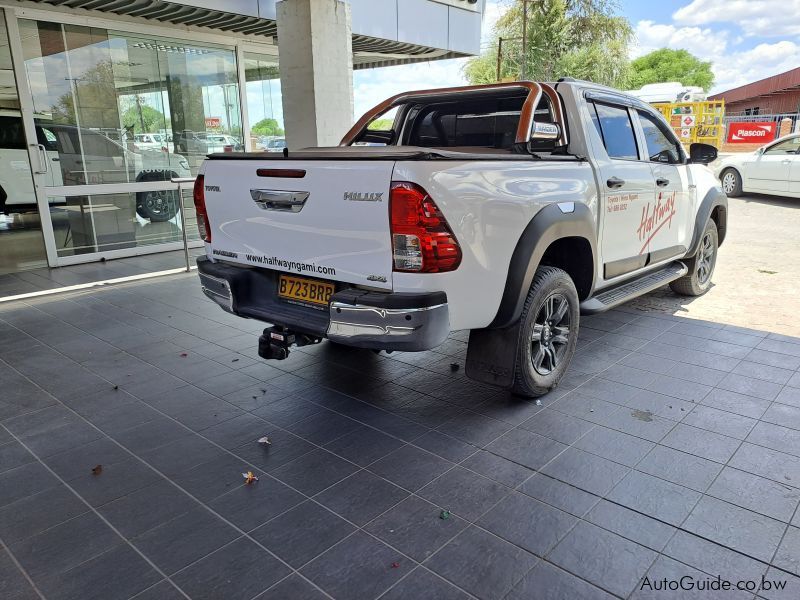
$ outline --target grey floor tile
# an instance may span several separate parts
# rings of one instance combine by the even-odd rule
[[[652,442],[598,425],[588,432],[575,442],[575,447],[606,459],[628,466],[633,466],[641,460],[654,446]]]
[[[438,427],[438,431],[467,443],[481,447],[493,441],[511,428],[509,423],[490,418],[471,411],[465,411]]]
[[[17,467],[0,474],[0,507],[58,485],[58,481],[47,469],[37,462]]]
[[[653,550],[659,553],[675,532],[675,528],[662,522],[608,500],[602,500],[593,507],[585,517],[585,520]]]
[[[414,563],[373,537],[359,531],[348,537],[304,567],[301,571],[302,575],[310,579],[333,597],[357,600],[370,600],[377,597],[398,581],[414,567]]]
[[[659,442],[674,425],[674,421],[659,416],[649,411],[643,411],[626,407],[621,407],[610,416],[604,416],[597,422],[607,427],[653,442]]]
[[[510,492],[509,488],[492,480],[476,474],[461,467],[455,467],[418,491],[417,494],[431,502],[472,522]]]
[[[222,597],[228,600],[249,600],[291,573],[290,569],[265,550],[246,538],[239,539],[196,562],[173,576],[173,581],[196,600],[215,600]]]
[[[703,493],[721,470],[723,465],[697,456],[658,445],[637,465],[637,469],[676,484],[685,486]]]
[[[702,404],[750,418],[759,419],[770,405],[770,401],[722,389],[714,389],[702,400]]]
[[[691,402],[698,402],[708,394],[711,390],[711,386],[666,375],[660,375],[652,382],[646,386],[646,389],[679,399]]]
[[[12,600],[40,600],[41,596],[36,592],[27,579],[14,563],[4,548],[0,553],[0,597]]]
[[[576,518],[560,510],[521,493],[513,492],[478,520],[477,524],[508,541],[530,552],[543,557],[560,541],[577,522]]]
[[[177,517],[148,531],[132,540],[133,544],[168,575],[181,569],[228,543],[240,535],[237,531],[204,508],[195,508]]]
[[[661,555],[655,562],[639,584],[631,598],[636,600],[653,599],[677,599],[700,600],[712,594],[712,596],[732,598],[736,600],[752,600],[752,592],[741,591],[733,589],[717,593],[710,590],[703,590],[697,589],[699,583],[709,579],[709,576],[698,570],[681,563],[671,558]],[[678,583],[674,591],[670,589],[668,585],[675,585],[683,579],[683,584]]]
[[[82,563],[111,549],[122,541],[99,517],[92,513],[85,513],[38,534],[9,544],[11,550],[19,562],[35,581],[62,574]]]
[[[551,460],[567,447],[564,444],[532,432],[522,429],[513,429],[487,446],[487,450],[502,457],[532,469],[539,469]]]
[[[522,577],[533,567],[537,559],[531,554],[511,544],[474,527],[469,527],[425,562],[425,566],[482,600],[494,600],[503,598]]]
[[[477,451],[478,447],[470,443],[441,432],[437,430],[432,430],[413,440],[413,445],[417,446],[452,462],[459,462]]]
[[[680,423],[673,428],[661,442],[662,445],[710,460],[724,464],[730,459],[741,444],[741,440],[725,436]]]
[[[173,475],[190,470],[196,466],[225,456],[225,451],[197,435],[193,434],[181,437],[175,441],[139,454],[140,458],[158,470],[167,475]]]
[[[783,539],[781,542],[774,559],[774,565],[780,568],[791,572],[796,575],[800,575],[800,528],[791,526],[787,530]]]
[[[275,428],[265,428],[264,435],[270,439],[271,444],[265,445],[250,442],[242,446],[232,449],[233,453],[255,467],[266,472],[271,472],[292,461],[315,451],[316,447],[307,441],[281,429]]]
[[[15,441],[10,441],[0,446],[0,473],[34,462],[36,459],[25,447]]]
[[[0,509],[0,535],[7,544],[32,536],[89,511],[89,507],[72,492],[63,486],[57,486],[7,505]]]
[[[444,515],[448,518],[442,518],[442,508],[412,495],[408,498],[375,519],[366,526],[365,530],[417,561],[423,562],[462,530],[468,523],[454,514]]]
[[[305,496],[267,475],[261,475],[259,481],[248,485],[240,485],[213,500],[209,505],[216,512],[247,532],[279,514],[297,505],[305,500]]]
[[[307,495],[313,495],[334,484],[358,470],[357,466],[342,459],[322,449],[313,451],[275,469],[270,473],[275,477],[290,486]]]
[[[744,359],[733,371],[732,373],[743,376],[766,381],[779,385],[783,385],[787,383],[794,373],[794,369],[773,366],[759,362],[752,362]]]
[[[536,473],[524,483],[519,490],[524,493],[575,516],[582,516],[596,504],[600,497],[540,473]]]
[[[516,587],[506,596],[507,600],[529,600],[533,598],[544,598],[556,600],[611,600],[613,596],[577,577],[549,563],[541,561],[515,586]]]
[[[769,583],[769,590],[765,582],[759,597],[768,600],[792,600],[800,596],[800,577],[790,575],[784,571],[771,567],[767,571],[765,578]]]
[[[785,386],[775,399],[776,402],[796,407],[800,407],[800,387],[795,387]]]
[[[367,471],[362,470],[357,472],[318,494],[314,499],[341,516],[357,525],[362,526],[404,499],[409,493],[386,480]]]
[[[796,456],[800,456],[800,430],[790,428],[780,425],[759,421],[747,437],[748,442],[784,452]]]
[[[800,407],[791,406],[774,402],[767,410],[761,418],[764,421],[790,428],[800,431]]]
[[[725,467],[706,493],[716,498],[787,523],[791,520],[800,501],[800,490],[789,486],[729,467]]]
[[[101,465],[102,469],[97,475],[93,470],[94,465],[86,465],[86,470],[77,477],[69,480],[69,484],[88,502],[94,507],[102,505],[124,496],[132,492],[162,480],[161,476],[156,473],[148,466],[134,457],[107,465]]]
[[[258,595],[256,600],[285,600],[289,599],[298,600],[324,600],[328,598],[320,589],[306,579],[296,574],[286,578],[262,594]]]
[[[633,591],[636,585],[658,555],[649,549],[585,522],[580,522],[549,555],[551,562],[614,594],[625,597]]]
[[[385,478],[399,486],[412,492],[419,489],[452,467],[453,463],[424,450],[409,445],[402,447],[369,466],[369,470]]]
[[[593,423],[575,417],[567,416],[560,412],[552,410],[543,410],[520,425],[519,427],[568,445],[573,443],[593,427]]]
[[[418,567],[410,573],[381,597],[381,600],[406,600],[412,598],[424,598],[428,600],[466,600],[470,597],[466,593],[450,584],[442,578],[422,567]]]
[[[752,377],[731,373],[725,377],[722,381],[717,384],[718,388],[747,395],[765,400],[774,400],[782,388],[783,384],[775,383]]]
[[[356,528],[330,511],[311,501],[306,501],[251,532],[252,537],[295,568],[299,568],[353,532]]]
[[[735,454],[729,463],[729,466],[755,474],[794,487],[800,487],[800,457],[789,455],[779,451],[766,448],[745,442]]]
[[[138,454],[164,446],[181,438],[189,436],[191,432],[181,425],[166,417],[161,417],[150,422],[117,432],[112,437],[121,444],[133,452]]]
[[[734,581],[744,579],[759,580],[762,574],[766,571],[767,565],[752,558],[713,542],[684,531],[679,530],[666,546],[663,553],[668,556],[685,564],[692,566],[713,577],[719,576]]]
[[[756,423],[756,419],[743,416],[708,406],[696,405],[683,420],[683,424],[693,426],[701,429],[741,440],[745,439]]]
[[[71,600],[77,598],[84,600],[125,600],[158,582],[162,577],[145,560],[128,545],[121,543],[110,550],[83,563],[64,573],[44,578],[37,584],[48,599],[59,600]]]
[[[578,449],[573,447],[566,450],[548,464],[544,466],[541,472],[569,484],[596,495],[603,496],[629,472],[629,468],[625,466]]]
[[[696,504],[701,495],[697,492],[680,485],[637,471],[631,471],[608,495],[608,499],[645,515],[673,525],[680,525]]]
[[[208,502],[237,488],[245,485],[243,474],[253,469],[250,465],[236,456],[226,454],[187,470],[179,472],[172,476],[172,480],[178,484],[201,501]]]
[[[528,468],[486,451],[481,450],[470,456],[461,462],[460,465],[470,470],[510,487],[514,487],[521,483],[534,472]]]
[[[699,502],[682,526],[688,531],[711,540],[749,556],[766,562],[770,561],[777,548],[786,529],[786,524],[776,520],[733,505],[705,495]]]
[[[180,515],[196,507],[197,503],[190,497],[166,480],[160,480],[148,486],[123,496],[99,507],[98,510],[120,533],[129,538],[135,537]]]

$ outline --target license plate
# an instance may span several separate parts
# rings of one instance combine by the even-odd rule
[[[334,284],[298,277],[284,275],[279,276],[278,297],[293,301],[323,306],[327,306],[335,290]]]

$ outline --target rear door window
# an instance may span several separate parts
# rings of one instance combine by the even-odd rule
[[[624,107],[610,105],[597,102],[591,104],[597,114],[593,118],[601,136],[609,158],[638,160],[638,151],[633,128],[628,110]]]

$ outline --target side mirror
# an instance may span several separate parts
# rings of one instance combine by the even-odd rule
[[[690,147],[690,157],[689,162],[693,163],[706,164],[706,165],[717,159],[718,155],[717,148],[709,144],[697,143],[692,143]]]
[[[766,147],[762,146],[756,150],[756,155],[759,156],[765,153]]]

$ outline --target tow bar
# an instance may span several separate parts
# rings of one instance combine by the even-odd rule
[[[322,338],[302,333],[292,332],[287,328],[279,326],[273,326],[264,330],[263,334],[259,337],[258,352],[259,356],[264,359],[285,360],[289,355],[291,345],[298,347],[320,343]]]

